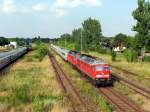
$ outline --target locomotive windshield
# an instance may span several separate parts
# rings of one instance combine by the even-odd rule
[[[102,67],[100,66],[96,66],[96,71],[102,71]]]
[[[106,66],[104,66],[104,70],[110,70],[110,67]]]

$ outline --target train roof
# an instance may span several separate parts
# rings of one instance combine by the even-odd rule
[[[103,64],[107,64],[108,63],[104,62],[104,60],[94,57],[89,55],[83,54],[82,53],[79,59],[91,65]]]
[[[20,51],[26,49],[26,47],[21,47],[23,48],[18,48],[14,50],[6,52],[4,52],[0,53],[0,58],[2,58],[15,53]]]
[[[61,49],[62,51],[68,53],[69,51],[69,50],[62,48]]]
[[[71,50],[70,49],[69,54],[75,55],[78,54],[82,54],[80,52]]]
[[[78,59],[87,63],[91,65],[104,64],[108,64],[103,60],[98,58],[85,54],[81,54],[80,52],[76,51],[71,51],[68,53],[77,57],[75,58],[79,58]]]

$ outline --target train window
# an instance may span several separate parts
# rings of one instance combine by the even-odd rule
[[[104,70],[110,70],[110,67],[106,66],[104,66]]]
[[[100,66],[96,66],[96,71],[101,71],[102,69],[102,67]]]

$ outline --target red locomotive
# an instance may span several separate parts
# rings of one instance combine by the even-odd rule
[[[104,61],[95,57],[93,57],[89,55],[84,54],[80,54],[79,52],[74,51],[70,51],[68,54],[67,60],[72,64],[78,68],[78,69],[87,75],[95,81],[96,85],[110,84],[110,85],[113,83],[110,73],[110,70],[111,72],[109,64],[104,62]]]
[[[94,80],[95,84],[95,85],[99,86],[100,85],[113,84],[113,82],[112,78],[110,74],[110,68],[109,64],[100,59],[99,59],[95,57],[89,56],[91,55],[81,54],[80,52],[74,51],[69,51],[65,49],[63,49],[57,46],[53,45],[52,46],[52,47],[64,60],[69,62],[81,71],[88,76],[93,80]]]

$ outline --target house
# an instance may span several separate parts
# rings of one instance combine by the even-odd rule
[[[127,48],[125,47],[121,47],[117,46],[119,47],[115,47],[112,49],[116,52],[122,52]]]
[[[12,47],[17,48],[17,42],[10,42],[9,46],[14,46]]]

